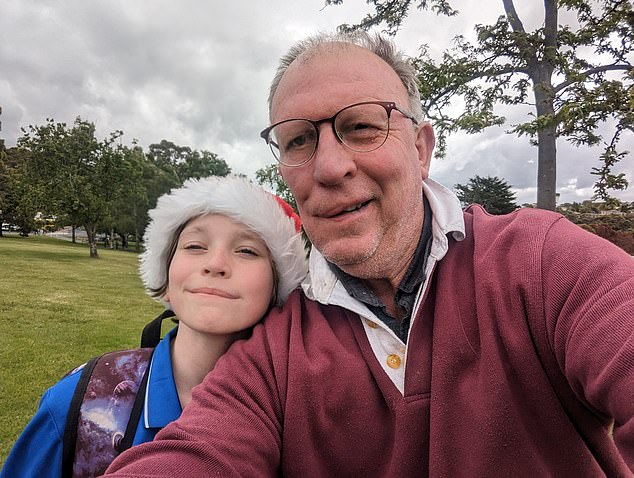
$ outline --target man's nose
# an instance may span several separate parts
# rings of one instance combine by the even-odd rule
[[[351,177],[356,173],[357,167],[355,156],[355,152],[346,147],[338,138],[335,133],[332,123],[320,124],[319,139],[313,160],[314,166],[314,176],[317,181],[325,185],[335,185],[340,183],[344,178]]]

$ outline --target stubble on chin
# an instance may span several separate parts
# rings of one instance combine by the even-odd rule
[[[376,236],[369,241],[363,237],[359,237],[353,240],[348,237],[329,242],[321,249],[317,247],[328,262],[332,263],[348,274],[361,279],[369,279],[378,277],[381,272],[375,260],[380,244],[380,237]]]
[[[412,224],[394,224],[389,229],[381,228],[371,239],[360,237],[346,245],[343,237],[340,243],[331,242],[322,250],[318,248],[329,262],[333,263],[346,273],[362,280],[387,280],[391,282],[400,283],[406,272],[413,257],[420,234]]]

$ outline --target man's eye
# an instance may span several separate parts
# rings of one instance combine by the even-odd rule
[[[358,132],[362,132],[367,130],[370,131],[374,131],[378,129],[376,125],[366,122],[352,122],[341,126],[340,131],[341,133],[345,134]]]
[[[310,132],[306,132],[306,133],[294,136],[289,140],[285,142],[285,151],[290,151],[300,149],[306,146],[315,142],[315,134]]]
[[[286,149],[288,150],[301,147],[305,145],[307,143],[307,139],[306,135],[302,135],[296,137],[289,141],[287,143]]]
[[[373,126],[369,124],[360,122],[354,124],[353,127],[354,130],[360,130],[368,128],[372,128]]]
[[[344,125],[338,132],[341,138],[350,145],[362,147],[370,146],[380,141],[385,137],[385,133],[380,126],[372,122],[364,121],[360,121],[356,122],[350,122]]]

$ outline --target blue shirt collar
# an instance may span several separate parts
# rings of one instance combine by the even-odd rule
[[[151,361],[144,407],[144,428],[162,428],[179,417],[182,411],[173,375],[170,350],[170,341],[175,337],[178,327],[175,327],[160,341],[155,350]]]

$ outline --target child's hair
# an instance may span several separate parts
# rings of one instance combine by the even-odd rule
[[[273,303],[281,306],[292,290],[298,287],[308,270],[305,245],[301,232],[301,221],[289,205],[276,196],[238,176],[214,177],[187,180],[182,187],[160,197],[155,208],[149,212],[150,220],[144,235],[144,250],[140,260],[140,273],[148,294],[160,300],[167,291],[169,266],[174,255],[180,234],[189,221],[197,217],[208,214],[221,214],[247,226],[258,234],[266,244],[271,255],[275,289]],[[162,301],[167,308],[172,307],[166,301]]]

